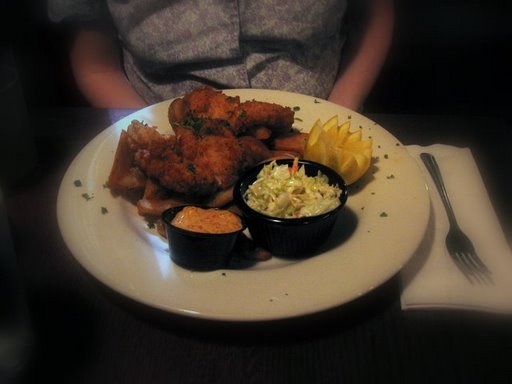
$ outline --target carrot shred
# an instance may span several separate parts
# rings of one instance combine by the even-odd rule
[[[290,175],[293,176],[296,174],[299,168],[298,161],[299,160],[298,157],[295,157],[291,168],[290,169]]]

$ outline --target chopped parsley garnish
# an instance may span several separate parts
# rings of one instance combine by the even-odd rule
[[[388,217],[388,214],[386,212],[382,212],[380,215],[380,217]]]
[[[321,102],[316,99],[314,99],[314,103],[316,104]]]
[[[243,109],[240,113],[239,118],[241,119],[245,119],[247,116],[247,112],[244,110]]]
[[[384,158],[387,159],[389,158],[388,154],[384,154]]]
[[[101,212],[102,214],[106,214],[108,213],[108,209],[105,207],[101,207]]]
[[[392,174],[388,176],[385,177],[388,179],[393,179],[396,177]]]
[[[295,117],[294,120],[302,122],[303,120],[301,118]]]
[[[89,201],[90,200],[94,198],[87,193],[83,193],[81,196],[87,201]]]
[[[203,123],[202,119],[195,117],[190,117],[186,119],[185,120],[183,125],[190,128],[195,132],[193,133],[199,134],[200,131],[203,125]]]
[[[81,180],[78,179],[74,181],[73,184],[77,187],[81,187],[82,185],[82,184]]]
[[[147,226],[149,229],[154,229],[155,227],[155,223],[153,222],[149,222],[148,221]]]
[[[196,169],[195,170],[195,165],[193,163],[189,163],[187,166],[187,168],[191,173],[195,173]]]
[[[300,109],[300,106],[295,106],[291,109],[294,111],[300,111],[301,107]]]

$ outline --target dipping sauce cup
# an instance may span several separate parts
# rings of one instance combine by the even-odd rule
[[[197,205],[185,205],[171,208],[165,211],[161,217],[164,224],[169,245],[170,257],[177,264],[188,269],[202,271],[214,270],[222,268],[226,266],[240,233],[246,228],[243,220],[236,214],[225,210]],[[197,223],[200,228],[217,213],[220,213],[220,220],[227,214],[234,215],[239,221],[240,225],[236,228],[232,227],[229,232],[219,233],[211,233],[199,231],[194,224],[194,230],[184,229],[182,225],[172,221],[186,208],[193,208],[193,216],[203,214],[209,215],[203,220],[198,216]]]

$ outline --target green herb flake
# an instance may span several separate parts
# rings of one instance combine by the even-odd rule
[[[247,116],[247,112],[244,110],[243,109],[240,113],[239,118],[241,119],[245,119]]]
[[[316,104],[320,103],[320,101],[318,101],[315,97],[314,102]]]
[[[300,111],[301,107],[300,109],[300,106],[295,106],[291,109],[294,111]]]
[[[147,226],[149,229],[154,229],[156,226],[154,222],[149,222],[148,221]]]
[[[199,134],[201,129],[203,126],[203,120],[199,118],[194,117],[190,117],[186,119],[185,120],[183,124],[184,126],[190,128],[195,134]]]
[[[304,121],[300,118],[297,117],[293,118],[297,121],[303,122],[301,121]]]
[[[92,198],[93,200],[93,196],[92,196],[87,193],[83,193],[81,196],[87,201],[91,200]]]
[[[81,187],[82,185],[82,184],[81,180],[77,179],[78,180],[74,180],[73,185],[74,183],[75,187]]]
[[[101,207],[101,213],[104,215],[108,213],[108,209],[105,207]]]
[[[388,217],[388,214],[385,212],[381,212],[380,217]]]
[[[396,177],[392,174],[388,176],[385,177],[388,179],[393,179]]]
[[[384,158],[387,159],[389,158],[388,154],[384,154]]]

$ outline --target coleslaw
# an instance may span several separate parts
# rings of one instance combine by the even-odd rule
[[[304,166],[298,167],[295,162],[295,167],[290,168],[287,164],[279,165],[273,161],[260,170],[254,183],[249,186],[244,195],[244,199],[251,208],[261,213],[278,218],[295,218],[315,216],[331,211],[340,205],[340,199],[341,189],[336,185],[329,185],[327,176],[320,172],[315,176],[307,176]]]

